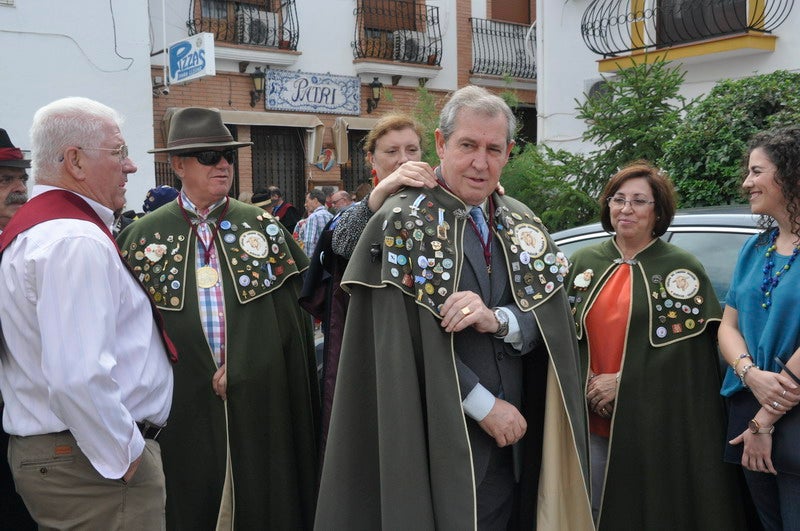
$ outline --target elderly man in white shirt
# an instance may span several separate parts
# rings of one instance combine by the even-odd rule
[[[110,232],[114,210],[124,205],[127,175],[136,171],[120,131],[121,118],[112,108],[85,98],[66,98],[47,105],[36,112],[31,132],[35,186],[30,201],[19,209],[0,237],[0,313],[3,351],[0,355],[0,388],[5,399],[4,428],[10,434],[9,461],[17,487],[35,521],[43,528],[125,529],[162,529],[164,525],[165,492],[159,445],[154,439],[167,420],[171,404],[173,381],[169,357],[175,358],[174,349],[160,327],[147,293],[124,265]]]

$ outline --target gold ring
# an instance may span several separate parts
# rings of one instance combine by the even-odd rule
[[[466,316],[467,314],[468,316],[471,312],[471,310],[468,306],[461,309],[461,313]]]
[[[788,390],[784,389],[781,396],[784,397],[785,397],[787,391]]]

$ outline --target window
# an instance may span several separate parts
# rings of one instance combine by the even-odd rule
[[[375,30],[392,31],[400,29],[417,29],[417,21],[415,0],[362,0],[362,5],[364,16],[364,28]]]
[[[201,10],[201,14],[203,18],[212,18],[223,19],[227,18],[227,6],[228,2],[224,0],[203,0]]]
[[[714,2],[693,0],[658,0],[656,26],[656,37],[658,46],[668,46],[681,43],[692,42],[718,36],[744,31],[747,23],[746,0],[723,0]]]
[[[302,129],[290,127],[270,127],[252,126],[251,131],[251,140],[255,143],[252,147],[252,161],[253,191],[273,185],[278,186],[283,192],[285,200],[299,207],[301,213],[305,195],[305,152],[302,139]]]
[[[347,164],[341,165],[341,174],[345,189],[352,192],[361,184],[367,182],[371,182],[371,175],[370,168],[367,166],[363,149],[365,138],[369,131],[350,129],[347,133],[349,137],[348,148],[349,156]]]
[[[500,1],[494,1],[491,6],[491,19],[527,25],[532,23],[530,4],[529,0],[504,0]]]
[[[712,283],[715,292],[719,300],[724,303],[730,284],[734,267],[737,261],[738,254],[744,243],[752,234],[748,233],[700,232],[674,232],[669,241],[693,254],[703,265]]]

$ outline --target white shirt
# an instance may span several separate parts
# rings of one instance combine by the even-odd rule
[[[9,434],[24,436],[44,434],[70,430],[95,469],[106,478],[120,478],[143,451],[144,441],[135,422],[147,420],[160,426],[166,423],[171,405],[173,385],[172,371],[146,295],[123,264],[112,241],[94,223],[72,219],[58,219],[39,224],[19,235],[7,248],[0,263],[0,317],[4,352],[0,352],[0,389],[5,400],[3,426]],[[109,227],[113,222],[113,211],[81,195]],[[54,187],[38,185],[33,190],[34,197]]]

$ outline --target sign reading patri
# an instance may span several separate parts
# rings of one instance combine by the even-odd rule
[[[169,45],[169,84],[183,83],[198,78],[215,75],[215,62],[214,39],[212,33],[200,33]]]
[[[271,69],[267,71],[266,108],[270,110],[299,111],[334,114],[345,114],[360,115],[360,81],[358,77],[344,76],[325,74],[318,74]]]

